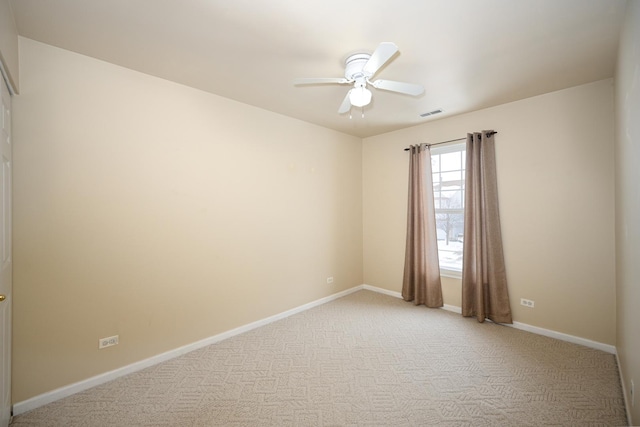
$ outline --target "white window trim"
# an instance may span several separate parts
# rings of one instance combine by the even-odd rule
[[[455,270],[441,267],[440,270],[440,276],[458,279],[462,279],[462,271]]]
[[[444,154],[461,150],[459,149],[464,146],[466,149],[466,142],[453,142],[455,143],[445,144],[435,147],[430,147],[431,155],[437,155]],[[462,269],[459,270],[455,269],[447,268],[440,266],[440,276],[458,279],[462,279]]]

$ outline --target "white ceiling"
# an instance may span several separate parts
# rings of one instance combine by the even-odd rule
[[[361,137],[365,137],[585,83],[614,76],[618,36],[626,5],[626,0],[311,0],[11,0],[19,35],[53,45],[299,119]],[[336,85],[294,87],[292,81],[298,77],[343,77],[343,61],[350,53],[373,51],[382,41],[395,41],[401,52],[375,77],[421,84],[427,91],[418,98],[373,89],[373,103],[364,109],[364,120],[359,109],[349,119],[349,114],[340,115],[336,112],[349,87]],[[441,108],[446,112],[429,119],[420,118],[420,114]]]

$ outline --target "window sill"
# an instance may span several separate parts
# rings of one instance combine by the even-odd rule
[[[444,268],[440,268],[440,275],[444,277],[446,277],[460,279],[462,278],[462,272],[457,270],[448,269]]]

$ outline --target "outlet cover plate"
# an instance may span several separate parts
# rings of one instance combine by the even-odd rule
[[[521,305],[531,308],[534,308],[534,304],[535,304],[533,300],[525,299],[526,298],[521,298]]]
[[[115,336],[108,337],[99,339],[99,349],[103,349],[107,347],[113,346],[119,344],[119,335],[115,335]]]

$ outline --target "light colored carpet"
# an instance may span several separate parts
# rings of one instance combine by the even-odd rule
[[[416,306],[395,298],[367,291],[359,292],[42,407],[15,418],[11,426],[315,426],[455,426],[626,425],[626,420],[615,358],[612,354],[490,323],[481,324],[447,311]]]

